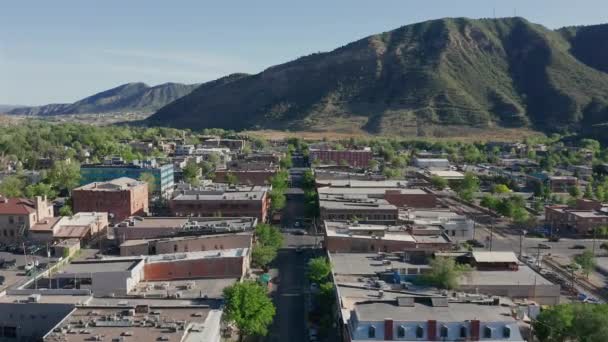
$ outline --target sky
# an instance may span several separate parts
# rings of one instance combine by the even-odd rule
[[[140,81],[152,85],[168,82],[198,83],[208,81],[236,72],[258,73],[268,67],[316,52],[328,51],[355,40],[412,23],[445,17],[463,17],[477,18],[521,16],[551,28],[574,25],[588,25],[608,22],[608,0],[426,0],[422,1],[404,0],[371,1],[367,0],[317,0],[295,1],[263,0],[258,1],[154,0],[113,0],[95,1],[75,0],[5,1],[0,8],[0,104],[37,105],[51,103],[71,102],[124,83]]]

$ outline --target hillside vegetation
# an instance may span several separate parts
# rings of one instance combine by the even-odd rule
[[[162,108],[148,120],[147,124],[194,128],[215,127],[230,129],[283,129],[338,132],[359,129],[372,133],[420,135],[444,134],[443,127],[472,126],[478,128],[505,127],[510,128],[527,127],[550,132],[583,130],[592,133],[608,120],[608,83],[606,45],[596,48],[608,39],[608,25],[564,29],[553,31],[520,18],[482,19],[449,18],[418,23],[368,37],[326,53],[317,53],[283,64],[271,67],[256,75],[241,75],[211,82]]]

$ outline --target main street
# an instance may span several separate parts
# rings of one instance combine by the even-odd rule
[[[306,266],[310,258],[315,256],[316,251],[310,248],[315,242],[315,236],[284,234],[284,246],[278,253],[274,266],[278,271],[278,275],[273,281],[273,297],[276,307],[276,316],[265,341],[272,342],[286,341],[295,342],[303,342],[308,341],[308,335],[306,311],[307,290],[308,286],[306,275]]]

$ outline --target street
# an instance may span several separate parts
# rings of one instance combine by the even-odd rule
[[[293,342],[308,341],[308,336],[306,311],[307,290],[306,265],[309,259],[314,256],[315,250],[306,247],[299,251],[297,246],[310,246],[314,244],[315,238],[311,236],[301,235],[284,234],[285,241],[284,246],[278,253],[274,267],[278,268],[278,276],[273,281],[273,298],[276,308],[276,315],[266,339],[269,342],[288,341]]]

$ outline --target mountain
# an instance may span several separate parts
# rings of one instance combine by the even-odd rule
[[[555,31],[517,17],[496,19],[447,18],[409,25],[387,32],[370,36],[326,53],[317,53],[269,68],[260,73],[202,87],[162,108],[147,120],[147,124],[194,128],[215,127],[234,129],[267,128],[329,130],[341,127],[356,126],[373,133],[401,133],[412,127],[449,127],[453,126],[494,127],[529,127],[546,131],[579,130],[608,121],[608,75],[606,71],[608,59],[604,57],[608,35],[608,25],[564,29]]]
[[[19,115],[42,115],[44,116],[53,115],[117,112],[152,112],[173,101],[183,96],[188,94],[198,86],[198,84],[188,85],[176,83],[167,83],[151,87],[143,83],[128,83],[93,95],[73,103],[69,104],[50,104],[41,106],[16,108],[9,111],[8,114]]]
[[[0,113],[5,113],[16,108],[24,107],[26,106],[20,105],[16,105],[4,104],[0,104]]]

